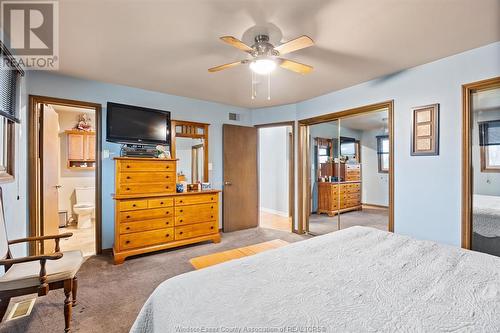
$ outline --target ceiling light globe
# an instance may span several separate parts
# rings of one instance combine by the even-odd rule
[[[251,70],[257,74],[261,75],[265,75],[271,73],[276,67],[276,63],[274,60],[270,59],[259,59],[252,61],[249,66]]]

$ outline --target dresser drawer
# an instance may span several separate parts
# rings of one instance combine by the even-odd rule
[[[201,223],[183,226],[175,227],[175,240],[179,240],[191,238],[199,236],[212,234],[218,232],[218,224],[216,220],[211,222]]]
[[[174,228],[165,228],[163,229],[154,230],[121,235],[119,236],[120,242],[120,249],[123,250],[142,247],[146,246],[159,244],[175,240],[174,239]]]
[[[218,193],[213,193],[215,194],[196,194],[179,196],[175,197],[174,202],[175,200],[175,206],[190,205],[194,204],[209,203],[217,203],[218,199]]]
[[[149,161],[145,160],[145,161],[134,160],[130,161],[121,160],[117,162],[119,163],[119,168],[120,172],[141,172],[141,171],[145,172],[158,171],[158,172],[163,171],[168,171],[175,172],[175,161],[159,161],[161,160]]]
[[[148,208],[148,200],[123,200],[119,201],[119,211],[124,211],[137,210],[144,209]]]
[[[134,232],[138,232],[152,230],[160,229],[174,226],[173,218],[171,216],[170,218],[166,218],[149,220],[132,222],[122,223],[121,222],[119,226],[120,234],[125,234]]]
[[[119,214],[119,222],[123,222],[140,221],[160,218],[173,217],[173,207],[169,208],[164,208],[150,209],[133,211],[121,212]]]
[[[120,178],[120,184],[139,183],[169,183],[176,182],[176,177],[175,172],[123,172],[119,174]]]
[[[160,193],[175,193],[176,189],[176,183],[160,183],[162,184],[154,183],[148,184],[132,184],[120,185],[118,188],[118,193],[122,195],[133,194],[139,194]]]
[[[217,219],[218,215],[218,206],[217,202],[212,204],[202,204],[186,206],[175,207],[175,226],[184,225],[202,222],[212,221]]]
[[[148,208],[157,208],[168,207],[172,207],[174,202],[173,198],[169,197],[171,198],[161,198],[149,199],[148,202]]]

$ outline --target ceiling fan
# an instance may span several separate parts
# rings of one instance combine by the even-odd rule
[[[313,41],[310,37],[304,35],[277,46],[276,47],[269,42],[269,36],[261,34],[255,37],[255,44],[250,47],[238,39],[232,36],[226,36],[220,37],[221,40],[251,55],[252,59],[246,59],[213,67],[208,69],[209,72],[215,72],[234,67],[241,64],[249,64],[250,69],[256,74],[265,75],[270,74],[278,65],[283,68],[289,70],[302,74],[307,74],[314,70],[312,66],[282,58],[280,56],[315,45]]]

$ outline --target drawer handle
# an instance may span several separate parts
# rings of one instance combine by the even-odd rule
[[[130,230],[130,227],[126,227],[126,230]]]
[[[130,215],[127,215],[126,218],[129,219],[130,217]]]
[[[211,209],[213,209],[214,208],[212,204]]]
[[[169,225],[169,222],[167,220],[166,225]]]
[[[178,201],[181,203],[183,203],[183,200]]]
[[[131,189],[127,187],[126,190],[129,191]]]
[[[183,222],[182,218],[181,220],[180,218],[179,222]]]
[[[180,210],[180,213],[184,212],[182,211],[184,210]]]
[[[213,225],[212,227],[211,225],[210,229],[214,229]]]
[[[131,242],[128,240],[124,243],[129,244]]]
[[[131,205],[134,207],[136,207],[136,204]]]
[[[181,231],[178,233],[181,235],[184,233]]]
[[[165,178],[168,179],[171,177],[167,175]]]
[[[126,168],[130,168],[130,165],[127,165]]]
[[[171,236],[167,233],[166,236],[167,237]]]
[[[212,196],[211,198],[212,202],[214,199]]]
[[[169,169],[169,166],[167,164],[166,169]]]
[[[213,218],[213,215],[210,217]]]
[[[160,202],[160,205],[163,205],[164,203],[165,202]]]
[[[169,186],[164,187],[167,189],[169,189]]]
[[[169,213],[169,211],[166,211],[166,215],[170,214]]]
[[[128,176],[127,175],[126,179],[130,179],[132,177]]]

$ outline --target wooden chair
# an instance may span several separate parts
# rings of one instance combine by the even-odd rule
[[[5,224],[1,188],[0,189],[0,265],[5,267],[5,274],[0,277],[0,320],[3,318],[7,309],[10,299],[14,297],[36,293],[40,296],[47,295],[50,290],[63,288],[65,296],[64,306],[65,332],[70,332],[70,327],[72,307],[76,305],[77,291],[77,273],[83,261],[83,257],[81,251],[76,251],[60,252],[59,243],[60,239],[72,236],[72,233],[66,233],[52,236],[30,237],[8,241]],[[26,242],[38,242],[52,239],[55,241],[55,252],[51,254],[12,258],[9,245]]]

